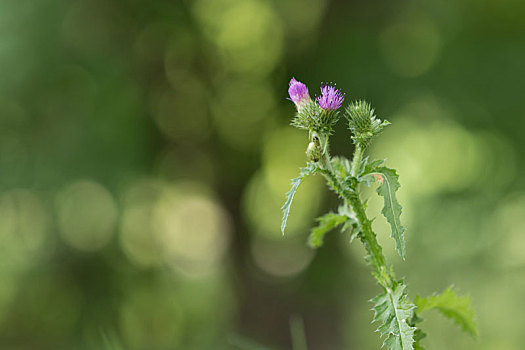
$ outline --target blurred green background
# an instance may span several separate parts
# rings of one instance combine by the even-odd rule
[[[348,100],[365,98],[375,106],[378,116],[393,122],[370,151],[399,170],[409,258],[404,262],[397,257],[385,223],[379,215],[374,223],[386,253],[400,276],[406,276],[411,296],[429,294],[454,284],[458,290],[471,295],[481,334],[475,342],[438,315],[428,315],[422,326],[429,336],[423,343],[430,349],[522,350],[525,339],[525,186],[520,181],[524,168],[525,2],[518,0],[347,1],[311,0],[202,0],[172,1],[106,0],[1,0],[0,15],[0,349],[291,349],[290,318],[296,314],[303,319],[309,349],[380,349],[368,300],[379,292],[363,262],[363,248],[334,231],[322,249],[314,253],[304,243],[316,215],[337,206],[337,199],[326,190],[321,178],[310,178],[300,189],[293,205],[286,237],[279,232],[283,195],[305,161],[306,135],[288,125],[295,108],[286,98],[291,76],[307,83],[313,96],[322,82],[335,81]],[[332,140],[333,154],[351,155],[352,143],[342,122]],[[379,214],[379,200],[370,199],[369,215]]]

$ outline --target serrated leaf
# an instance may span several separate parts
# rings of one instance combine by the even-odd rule
[[[384,205],[381,213],[384,215],[391,227],[391,237],[394,238],[396,248],[401,257],[404,259],[406,254],[406,250],[404,238],[404,234],[405,228],[401,225],[400,216],[402,212],[402,208],[397,199],[395,193],[399,189],[400,185],[398,180],[398,176],[395,170],[382,166],[377,168],[359,178],[359,181],[368,184],[373,181],[377,181],[381,184],[377,189],[377,193],[384,198]]]
[[[381,324],[377,330],[382,335],[387,336],[382,346],[386,346],[391,350],[414,350],[414,335],[416,328],[410,325],[409,321],[414,315],[415,305],[410,303],[405,292],[406,286],[401,282],[397,282],[393,289],[388,290],[371,300],[374,304],[373,310],[375,311],[373,322],[380,322]]]
[[[414,345],[414,350],[424,350],[424,348],[420,343],[421,340],[425,338],[428,335],[421,330],[421,329],[416,327],[416,324],[424,320],[419,317],[418,317],[417,313],[415,310],[414,315],[410,321],[409,322],[410,325],[415,327],[417,328],[414,333],[414,342],[413,347]]]
[[[284,233],[291,206],[294,196],[299,186],[304,179],[308,176],[312,174],[316,171],[317,167],[314,163],[308,163],[306,167],[300,169],[300,175],[296,178],[292,179],[292,186],[289,192],[285,193],[287,198],[285,203],[281,209],[283,210],[283,215],[281,227],[282,234],[284,235]]]
[[[360,168],[358,175],[358,176],[362,176],[366,174],[368,174],[372,172],[377,168],[384,165],[385,160],[370,160],[368,156],[366,157],[365,157],[361,163]]]
[[[424,298],[417,296],[415,302],[419,312],[434,309],[438,310],[438,311],[461,327],[464,331],[475,337],[478,335],[477,327],[474,321],[474,314],[470,304],[470,298],[467,296],[460,297],[450,287],[440,294],[431,296]]]
[[[341,205],[338,209],[338,214],[341,215],[346,216],[347,219],[341,228],[341,232],[349,232],[350,235],[349,240],[350,243],[356,238],[360,231],[359,224],[354,212],[346,205]]]
[[[416,329],[414,333],[414,345],[413,343],[414,350],[424,350],[424,348],[420,343],[421,340],[426,337],[426,333],[425,333],[420,329]]]
[[[333,158],[332,156],[331,162],[332,168],[338,178],[343,179],[350,175],[351,171],[351,162],[347,159],[343,157],[338,156],[334,156]]]
[[[353,236],[357,234],[357,221],[348,208],[341,206],[338,213],[328,213],[318,218],[317,219],[318,225],[313,228],[308,238],[308,245],[312,248],[317,248],[322,246],[324,237],[329,231],[340,225],[343,225],[341,232],[350,231],[351,236],[351,240],[353,240]]]
[[[345,216],[333,213],[328,213],[318,218],[317,217],[318,225],[312,229],[310,234],[308,238],[308,245],[312,248],[317,248],[322,246],[325,234],[337,226],[342,224],[347,221],[347,217]]]

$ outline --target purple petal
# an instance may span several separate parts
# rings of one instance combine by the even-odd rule
[[[317,101],[320,107],[326,110],[336,110],[341,107],[344,100],[344,96],[339,89],[336,89],[335,84],[330,83],[330,85],[326,84],[323,86],[321,86],[321,96],[317,97]]]
[[[294,78],[292,78],[289,84],[289,88],[288,91],[290,98],[295,104],[298,108],[300,104],[301,104],[307,101],[311,100],[308,89],[305,84],[302,83],[298,81]]]

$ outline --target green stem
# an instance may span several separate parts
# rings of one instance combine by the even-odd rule
[[[378,283],[383,289],[390,299],[392,306],[395,310],[395,320],[400,331],[404,322],[409,322],[410,326],[415,327],[414,320],[418,318],[414,312],[409,320],[401,319],[398,315],[398,308],[397,303],[400,295],[394,295],[397,282],[392,268],[386,264],[386,260],[382,252],[382,248],[379,244],[375,233],[372,228],[372,222],[367,216],[364,204],[360,199],[359,190],[359,183],[356,178],[361,166],[364,151],[366,147],[357,143],[350,171],[351,176],[343,179],[339,178],[333,170],[330,156],[328,151],[323,152],[318,164],[318,171],[325,177],[330,188],[344,199],[346,205],[350,206],[354,213],[359,226],[359,237],[367,252],[366,260],[373,270],[372,274]],[[411,341],[407,348],[401,335],[397,334],[400,344],[403,349],[408,348],[412,348]],[[405,293],[403,298],[408,299]]]
[[[366,147],[360,143],[357,143],[356,146],[352,163],[351,172],[351,176],[356,177],[358,173],[361,163],[364,152],[364,151]]]
[[[375,234],[372,229],[372,223],[368,218],[365,211],[364,206],[357,192],[349,193],[347,190],[344,194],[345,198],[351,206],[360,225],[361,231],[359,236],[368,254],[367,258],[374,270],[374,274],[379,284],[383,286],[386,289],[392,288],[393,276],[392,276],[389,268],[387,267],[386,260],[382,252],[382,249],[378,242]]]
[[[328,181],[332,183],[334,187],[338,189],[338,194],[344,198],[350,205],[355,214],[361,229],[359,236],[368,253],[367,257],[374,271],[374,275],[379,284],[389,291],[392,287],[393,283],[395,279],[391,271],[386,264],[386,260],[382,252],[382,249],[377,240],[376,235],[372,229],[372,223],[368,218],[363,204],[359,196],[357,185],[350,191],[346,189],[344,185],[339,182],[332,169],[329,156],[327,151],[323,156],[320,162],[322,171]],[[365,148],[362,144],[357,144],[352,164],[351,175],[355,177],[360,167]]]

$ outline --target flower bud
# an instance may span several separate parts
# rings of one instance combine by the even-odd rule
[[[298,110],[307,103],[311,101],[308,89],[304,83],[298,81],[294,78],[292,78],[289,84],[288,92],[290,97],[289,99],[294,102]]]
[[[316,142],[310,142],[307,148],[306,153],[307,156],[310,161],[317,162],[319,161],[321,156],[321,152],[320,145],[315,143]]]
[[[356,101],[345,109],[345,116],[348,121],[349,128],[353,134],[352,139],[357,143],[367,146],[371,139],[381,133],[384,127],[390,124],[388,121],[379,119],[375,115],[374,110],[366,101]]]

